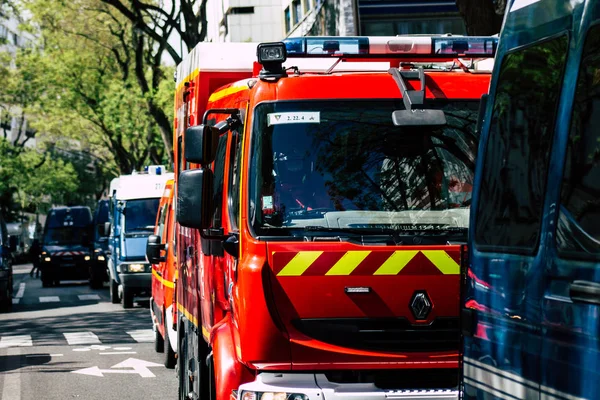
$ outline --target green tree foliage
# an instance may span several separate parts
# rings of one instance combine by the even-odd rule
[[[45,212],[52,204],[67,202],[66,194],[77,190],[79,185],[78,177],[72,164],[60,159],[55,159],[49,154],[41,153],[34,149],[18,147],[13,145],[3,138],[0,138],[0,203],[3,213],[7,213],[12,202],[16,201],[20,209],[25,210]]]

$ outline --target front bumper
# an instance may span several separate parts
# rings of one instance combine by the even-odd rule
[[[55,279],[63,279],[84,280],[89,278],[89,269],[91,265],[91,260],[85,260],[84,256],[80,257],[63,258],[53,257],[52,256],[51,261],[45,261],[46,256],[41,261],[40,266],[42,273]]]
[[[388,399],[415,400],[458,400],[459,394],[458,389],[413,389],[391,390],[380,389],[370,383],[346,383],[342,384],[330,382],[324,374],[301,374],[279,373],[260,373],[255,381],[241,385],[238,391],[238,400],[261,400],[262,393],[287,393],[289,399],[320,400],[384,400]],[[254,396],[248,394],[254,392]]]
[[[134,289],[138,291],[144,291],[150,293],[151,291],[152,278],[152,273],[141,272],[136,273],[119,273],[119,277],[121,284],[129,289]]]

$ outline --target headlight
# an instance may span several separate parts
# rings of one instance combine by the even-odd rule
[[[98,248],[93,251],[96,253],[102,252],[101,251],[101,249],[98,249]]]
[[[145,267],[144,264],[129,264],[127,267],[128,271],[134,273],[139,272],[143,272],[145,271]]]
[[[272,392],[263,392],[243,391],[240,397],[241,400],[308,400],[308,396],[304,394],[298,393]]]
[[[100,261],[105,261],[105,257],[102,255],[98,255],[97,260]]]
[[[51,257],[45,257],[44,260],[46,262],[50,262],[51,261]]]
[[[85,261],[88,261],[92,258],[88,255],[86,255],[84,258]]]

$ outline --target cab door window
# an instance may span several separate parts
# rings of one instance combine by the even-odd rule
[[[484,158],[475,232],[475,243],[477,248],[483,251],[500,251],[510,253],[530,254],[536,251],[539,241],[548,167],[567,52],[568,37],[563,35],[518,50],[505,56],[499,74],[486,149],[482,154]]]
[[[570,131],[568,139],[561,192],[561,204],[557,229],[557,246],[561,257],[591,259],[600,260],[600,64],[600,25],[590,29],[584,45],[574,101]]]

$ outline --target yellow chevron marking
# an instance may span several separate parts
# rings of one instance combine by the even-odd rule
[[[335,265],[325,274],[327,275],[350,275],[355,268],[372,252],[370,251],[348,251],[343,255],[341,259],[337,261]]]
[[[414,257],[418,252],[418,250],[405,250],[401,251],[395,251],[393,255],[388,258],[377,270],[373,275],[397,275]]]
[[[453,259],[450,256],[446,251],[442,250],[424,250],[420,251],[444,274],[451,275],[456,275],[460,273],[460,265]]]
[[[208,101],[213,102],[221,99],[225,97],[244,90],[249,88],[246,84],[242,86],[232,86],[211,94]]]
[[[297,253],[294,257],[276,276],[301,276],[324,251],[302,251]]]

